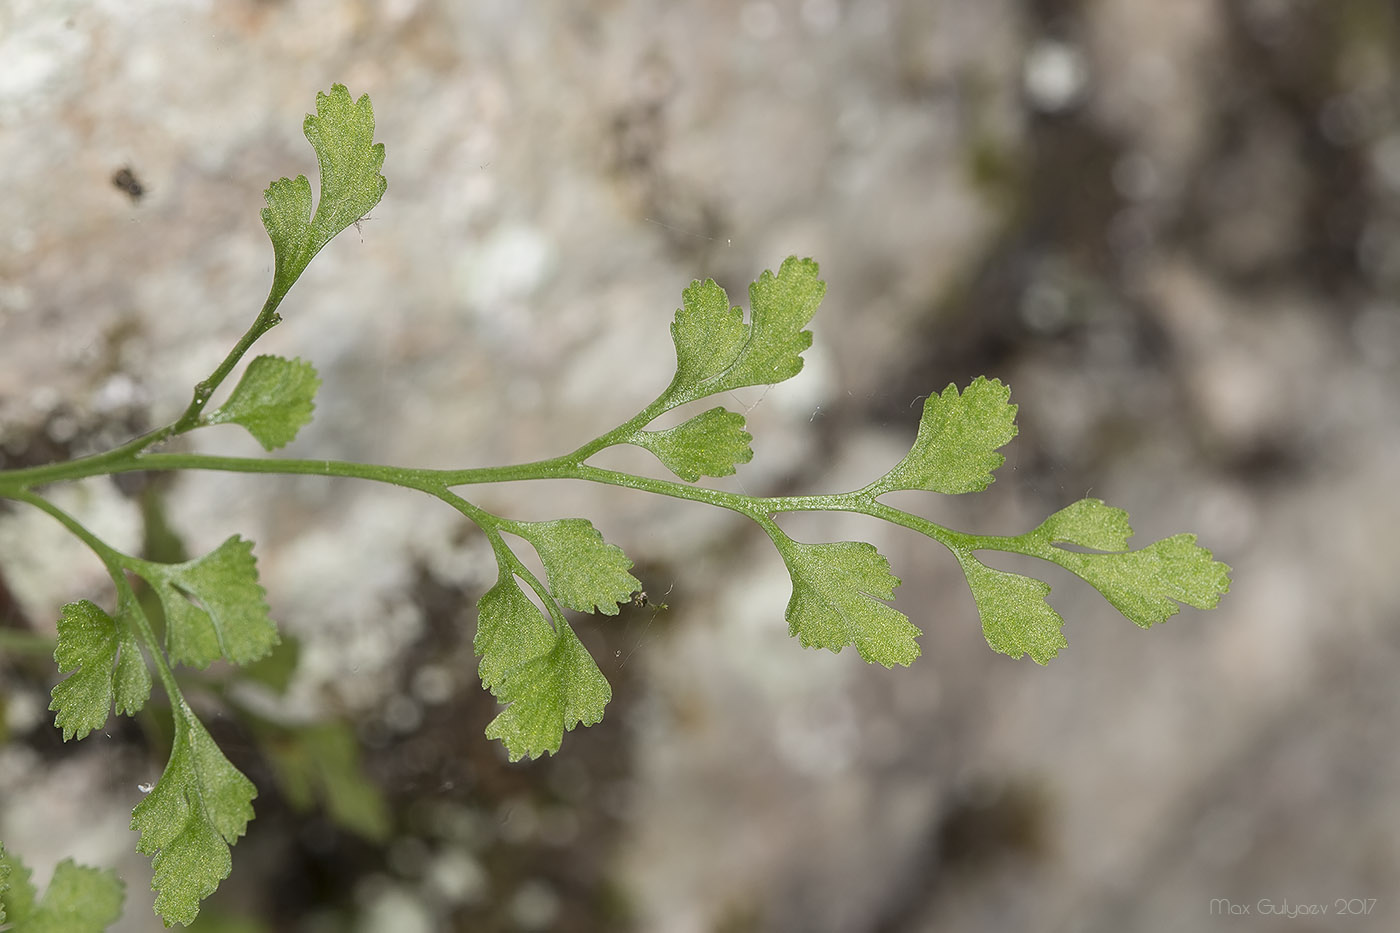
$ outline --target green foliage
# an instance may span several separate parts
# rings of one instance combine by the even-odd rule
[[[735,473],[737,464],[749,462],[754,455],[750,445],[753,436],[744,430],[745,420],[743,416],[717,406],[671,428],[655,431],[639,430],[629,442],[650,451],[669,469],[686,482],[695,482],[702,476],[721,477]]]
[[[973,594],[987,642],[996,651],[1018,659],[1028,654],[1036,663],[1045,664],[1068,644],[1061,631],[1064,619],[1044,600],[1052,588],[1041,580],[989,567],[968,555],[959,555],[961,565]]]
[[[904,615],[886,604],[901,581],[890,572],[888,560],[869,543],[844,541],[839,543],[803,544],[779,534],[774,541],[788,568],[793,584],[793,594],[786,610],[790,631],[804,646],[826,648],[838,653],[845,645],[854,645],[863,659],[889,667],[911,664],[921,652],[915,639],[922,634]]]
[[[212,893],[231,870],[230,846],[245,832],[248,821],[253,818],[252,801],[257,794],[254,785],[228,761],[202,724],[186,706],[175,705],[175,736],[170,758],[157,784],[134,809],[130,827],[141,834],[137,850],[153,857],[156,912],[168,923],[190,924],[198,913],[200,901]]]
[[[581,519],[564,519],[537,523],[514,522],[511,530],[528,540],[538,554],[545,568],[554,597],[566,607],[586,613],[597,611],[607,615],[617,615],[618,604],[628,601],[631,593],[641,588],[640,582],[629,573],[632,563],[618,547],[606,544],[601,535],[589,521]]]
[[[371,102],[367,94],[353,102],[345,86],[336,84],[329,94],[317,93],[317,114],[305,117],[304,134],[315,151],[320,174],[320,194],[313,217],[310,185],[305,175],[275,180],[264,193],[267,206],[260,212],[275,252],[274,295],[285,295],[313,257],[326,243],[376,206],[388,186],[380,171],[385,157],[384,145],[373,143],[375,124]]]
[[[611,688],[594,661],[567,623],[559,621],[549,648],[506,672],[492,692],[507,707],[486,727],[486,737],[503,741],[512,761],[556,752],[560,747],[564,731],[572,730],[577,724],[593,725],[602,720],[604,708],[611,698]]]
[[[1183,604],[1203,609],[1214,607],[1229,586],[1228,567],[1212,559],[1211,552],[1199,546],[1193,534],[1180,534],[1131,552],[1095,554],[1065,553],[1058,561],[1099,590],[1109,602],[1128,619],[1145,628],[1174,616]]]
[[[117,594],[115,618],[85,599],[64,607],[55,659],[67,678],[54,686],[51,709],[66,741],[101,728],[111,708],[129,714],[143,708],[155,675],[171,702],[173,742],[165,772],[131,817],[140,851],[153,857],[156,911],[166,923],[189,924],[232,866],[231,849],[253,816],[254,786],[222,753],[187,701],[174,668],[226,661],[248,679],[283,692],[295,673],[296,645],[283,646],[266,607],[251,543],[235,535],[207,555],[188,561],[156,506],[147,502],[148,558],[119,553],[36,491],[49,484],[121,472],[195,469],[333,476],[394,484],[433,496],[458,511],[484,534],[498,562],[498,580],[480,599],[474,645],[481,682],[503,706],[486,730],[512,761],[558,752],[566,731],[601,720],[612,689],[571,626],[566,610],[612,616],[641,586],[626,555],[583,518],[525,522],[487,512],[453,490],[476,484],[551,478],[600,483],[709,504],[756,522],[773,542],[792,579],[786,621],[801,645],[838,652],[850,644],[867,662],[907,666],[920,655],[920,630],[891,603],[899,580],[874,545],[858,541],[798,543],[779,528],[778,517],[788,512],[857,512],[917,531],[950,550],[965,574],[989,645],[998,652],[1047,664],[1066,644],[1061,617],[1046,600],[1051,587],[1034,577],[992,569],[976,556],[982,550],[1015,553],[1059,564],[1097,588],[1126,618],[1146,628],[1189,606],[1212,608],[1229,586],[1228,568],[1185,533],[1130,551],[1128,515],[1093,498],[1072,503],[1020,536],[975,535],[948,528],[879,501],[896,489],[956,494],[985,490],[1005,458],[998,452],[1017,432],[1009,387],[984,376],[927,398],[909,453],[881,478],[850,493],[762,497],[691,485],[706,476],[727,476],[754,456],[743,417],[718,406],[671,427],[650,428],[655,419],[683,404],[741,387],[777,384],[799,373],[813,334],[805,329],[826,293],[816,261],[791,257],[752,283],[748,319],[712,279],[686,287],[671,327],[677,370],[665,389],[637,415],[570,453],[525,465],[439,471],[316,459],[261,459],[158,452],[163,441],[210,425],[240,423],[269,451],[288,444],[312,416],[319,380],[310,362],[271,356],[253,358],[223,405],[206,414],[209,401],[258,338],[280,322],[280,302],[316,252],[376,204],[386,187],[370,101],[335,84],[303,126],[320,169],[320,195],[314,208],[306,176],[272,182],[262,214],[276,259],[268,298],[244,336],[194,391],[182,416],[113,450],[64,463],[0,472],[0,495],[43,510],[89,546],[105,565]],[[257,721],[245,711],[288,800],[302,808],[319,801],[339,822],[370,838],[382,838],[390,823],[382,800],[361,772],[352,732],[335,723],[292,726]],[[88,912],[63,930],[102,923],[121,901],[104,874],[62,865],[42,905],[35,907],[27,873],[15,865],[7,906],[15,931],[50,930],[45,919],[80,902]],[[587,462],[597,452],[624,443],[650,450],[681,482],[602,469]],[[151,585],[150,613],[164,617],[164,638],[158,637],[131,584],[133,574]],[[507,545],[507,534],[531,544],[545,569],[543,581]],[[228,680],[205,674],[204,685],[227,686]]]
[[[32,874],[15,855],[8,853],[0,845],[0,923],[7,923],[10,933],[101,933],[120,918],[124,894],[123,884],[112,871],[80,866],[68,858],[57,865],[43,898],[39,900],[30,879]]]
[[[10,888],[11,865],[5,854],[3,842],[0,842],[0,923],[4,923],[6,919],[6,902]]]
[[[995,549],[1041,557],[1072,571],[1094,587],[1128,619],[1145,628],[1178,613],[1181,603],[1206,610],[1215,606],[1229,587],[1229,567],[1219,562],[1188,533],[1171,537],[1134,551],[1127,550],[1132,531],[1126,512],[1095,499],[1081,499],[1053,514],[1037,528],[1016,538],[992,539]],[[1045,665],[1067,643],[1061,631],[1063,619],[1045,600],[1051,587],[1038,579],[990,568],[970,555],[973,548],[954,547],[982,619],[984,633],[991,648],[1016,658],[1026,655]],[[1066,550],[1064,544],[1093,549],[1094,553]]]
[[[1126,511],[1106,505],[1102,500],[1087,498],[1076,501],[1049,516],[1032,534],[1051,543],[1066,543],[1102,551],[1119,551],[1127,549],[1132,532]]]
[[[783,263],[777,275],[766,271],[750,287],[752,323],[744,323],[740,309],[730,307],[726,293],[712,280],[693,283],[683,294],[683,307],[677,311],[672,330],[678,361],[675,379],[666,395],[668,407],[741,387],[775,384],[796,375],[803,367],[801,355],[812,343],[812,333],[802,329],[809,322],[825,292],[825,283],[818,279],[818,266],[813,260],[790,257]]]
[[[290,685],[300,661],[301,649],[299,640],[291,636],[283,636],[280,641],[268,654],[256,661],[241,667],[240,676],[244,681],[261,684],[276,694],[284,694]]]
[[[151,691],[151,679],[130,624],[119,625],[102,609],[89,601],[82,600],[64,606],[62,618],[57,623],[58,643],[54,656],[60,672],[77,671],[53,688],[50,709],[57,711],[54,724],[62,729],[64,742],[74,737],[81,739],[104,724],[114,701],[117,713],[134,714],[143,706]]]
[[[1228,566],[1214,560],[1210,551],[1196,544],[1196,536],[1184,533],[1159,541],[1137,551],[1128,551],[1128,540],[1133,534],[1126,512],[1095,499],[1081,499],[1051,515],[1038,528],[1022,537],[1032,541],[1054,544],[1068,544],[1107,553],[1081,553],[1054,547],[1052,559],[1096,587],[1125,617],[1145,628],[1177,614],[1181,603],[1203,609],[1213,608],[1229,587]]]
[[[209,554],[194,560],[176,564],[144,563],[140,572],[158,593],[166,618],[166,643],[171,661],[203,668],[218,657],[240,665],[261,659],[280,641],[263,599],[264,591],[258,581],[251,543],[234,535]]]
[[[579,724],[592,725],[601,720],[604,707],[611,697],[610,686],[562,616],[557,614],[553,628],[522,590],[514,577],[503,564],[499,580],[478,602],[478,627],[474,642],[482,683],[507,707],[488,726],[486,736],[502,740],[512,761],[559,750],[564,732]],[[576,535],[575,539],[586,543],[575,559],[585,560],[596,532]],[[617,610],[615,602],[609,607],[614,614]]]
[[[503,568],[497,583],[482,596],[478,603],[478,624],[473,644],[475,653],[479,658],[479,675],[483,685],[497,695],[509,675],[519,670],[530,661],[549,652],[555,641],[554,630],[520,588],[515,577]]]
[[[932,395],[926,400],[915,441],[908,455],[874,486],[881,492],[900,489],[956,494],[983,490],[993,482],[992,474],[1006,459],[995,451],[1016,436],[1015,417],[1017,406],[1009,403],[1010,389],[997,381],[978,376],[962,394],[951,384],[939,395]]]
[[[300,429],[311,421],[314,409],[314,397],[321,383],[313,366],[302,360],[263,355],[254,359],[224,405],[207,417],[209,424],[228,423],[241,424],[269,451],[282,447],[292,440]]]
[[[292,807],[307,812],[319,803],[336,824],[372,841],[383,841],[391,830],[391,817],[382,795],[366,777],[361,767],[358,745],[351,727],[344,722],[330,721],[300,727],[277,729],[263,740],[278,786]]]

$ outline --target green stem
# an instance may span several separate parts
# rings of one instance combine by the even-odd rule
[[[447,471],[405,468],[348,461],[227,457],[193,453],[127,453],[118,459],[115,450],[107,453],[51,465],[0,472],[0,497],[20,498],[14,493],[39,485],[100,475],[143,471],[210,470],[229,472],[334,476],[372,480],[421,489],[424,484],[456,485],[441,480],[459,473],[501,475],[500,479],[471,479],[466,482],[494,482],[524,477],[509,474],[528,468],[528,464],[501,470],[467,471]]]
[[[560,632],[567,623],[560,605],[544,584],[517,556],[504,540],[500,530],[514,523],[481,509],[442,486],[426,490],[459,511],[477,525],[487,537],[499,566],[511,574],[522,577],[547,608],[554,623],[556,633]]]
[[[91,532],[73,517],[46,499],[25,489],[12,497],[34,506],[54,518],[91,549],[109,570],[120,576],[126,568],[126,556],[112,548]]]
[[[566,455],[555,460],[577,464],[581,464],[591,456],[607,447],[630,442],[637,432],[671,407],[668,399],[673,388],[669,388],[635,416],[623,424]]]
[[[269,295],[256,319],[236,344],[208,377],[196,384],[191,401],[177,420],[163,427],[139,436],[111,450],[75,460],[46,466],[0,471],[0,498],[20,498],[14,493],[35,485],[144,468],[136,465],[135,456],[173,436],[185,433],[203,425],[202,413],[212,395],[255,341],[282,320],[275,311],[285,293],[285,289],[280,293],[274,292]]]
[[[864,514],[912,529],[943,544],[959,559],[974,550],[989,549],[1023,554],[1061,563],[1062,551],[1037,538],[965,534],[875,500],[884,489],[876,485],[841,494],[798,496],[758,497],[594,467],[582,461],[608,446],[625,442],[669,406],[670,388],[627,422],[566,455],[528,463],[460,470],[437,470],[333,460],[241,458],[191,453],[141,453],[145,448],[200,417],[195,403],[175,424],[103,454],[64,463],[0,473],[0,496],[37,503],[43,501],[27,491],[34,485],[106,474],[140,471],[201,470],[292,475],[315,475],[369,480],[427,492],[451,505],[479,526],[491,538],[498,538],[502,521],[449,491],[448,487],[543,479],[575,479],[704,503],[741,514],[760,523],[771,535],[777,528],[768,517],[779,513],[803,511],[843,511]],[[258,322],[205,384],[216,386],[253,340],[273,324],[263,324],[273,308],[271,297]]]
[[[521,464],[460,470],[437,470],[333,460],[243,458],[190,453],[129,454],[119,461],[105,454],[55,465],[0,474],[0,497],[27,498],[22,494],[30,485],[104,474],[144,471],[198,470],[291,475],[314,475],[371,480],[423,491],[441,498],[478,523],[492,524],[493,517],[457,497],[444,497],[447,487],[543,479],[575,479],[708,504],[750,517],[800,511],[843,511],[867,514],[919,532],[954,550],[997,549],[1053,559],[1052,549],[1020,537],[975,535],[958,532],[916,515],[879,503],[861,491],[825,495],[758,497],[600,468],[579,462],[579,457],[609,444],[607,438],[626,433],[620,428],[566,456]],[[627,424],[634,424],[647,416],[649,408]]]
[[[130,605],[137,607],[137,611],[123,614],[126,619],[134,619],[138,636],[143,642],[156,667],[159,678],[173,705],[188,710],[180,689],[157,638],[138,602],[125,573],[134,560],[112,548],[91,532],[75,518],[45,499],[31,492],[24,491],[13,497],[38,508],[51,516],[89,547],[105,566],[116,588],[118,607],[130,601]]]
[[[183,413],[167,430],[169,435],[184,433],[200,426],[202,413],[213,393],[256,340],[282,321],[276,310],[287,290],[283,288],[279,293],[274,286],[254,322],[210,375],[195,386],[192,399]]]

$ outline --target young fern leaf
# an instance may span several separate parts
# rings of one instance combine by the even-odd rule
[[[497,583],[478,600],[478,625],[473,644],[475,654],[480,657],[479,672],[482,684],[495,694],[509,676],[531,660],[548,652],[555,641],[554,630],[534,604],[527,598],[513,575],[503,567]]]
[[[744,323],[739,309],[730,307],[726,292],[711,280],[694,282],[683,294],[683,307],[678,310],[671,330],[677,353],[677,373],[664,398],[668,409],[693,400],[746,386],[775,384],[796,375],[803,367],[801,353],[811,346],[812,332],[804,330],[825,293],[825,283],[818,278],[818,264],[810,259],[787,258],[776,275],[767,270],[750,287],[751,323]]]
[[[509,671],[493,689],[493,693],[506,708],[486,727],[486,738],[502,740],[511,761],[557,752],[561,745],[563,734],[578,725],[591,726],[601,721],[605,707],[611,698],[610,686],[593,659],[566,622],[557,619],[552,643],[547,650]]]
[[[803,329],[811,319],[825,294],[826,283],[818,278],[819,266],[814,260],[789,257],[781,265],[777,275],[766,269],[750,287],[751,331],[748,343],[733,366],[722,376],[716,391],[725,391],[749,385],[772,385],[797,375],[803,367],[801,353],[810,347],[813,339],[811,332]]]
[[[612,691],[607,681],[556,605],[551,611],[553,625],[524,594],[514,574],[511,555],[498,551],[501,561],[499,580],[478,602],[478,628],[473,643],[482,682],[505,707],[486,728],[486,737],[503,741],[511,761],[558,752],[565,731],[600,722]],[[544,522],[505,522],[501,525],[531,542],[544,565],[551,593],[546,598],[578,611],[613,615],[641,584],[628,572],[632,564],[619,547],[606,544],[598,531],[585,519],[567,519]]]
[[[9,924],[6,928],[14,933],[101,933],[120,918],[124,899],[124,885],[114,872],[76,865],[71,859],[64,859],[56,867],[41,901],[31,881],[31,872],[15,855],[6,853],[0,845],[0,923]]]
[[[826,648],[838,654],[846,645],[854,645],[863,659],[889,667],[911,664],[921,653],[916,639],[923,633],[903,614],[886,604],[901,581],[890,572],[888,560],[869,543],[849,541],[811,544],[797,542],[779,533],[772,537],[789,570],[794,589],[786,611],[790,631],[804,647]]]
[[[1214,560],[1211,551],[1197,544],[1194,535],[1182,534],[1163,539],[1138,550],[1128,551],[1128,541],[1133,532],[1126,512],[1095,499],[1082,499],[1051,515],[1025,538],[1053,545],[1070,544],[1106,553],[1072,552],[1058,546],[1050,548],[1046,556],[1091,584],[1128,619],[1145,628],[1172,617],[1184,603],[1202,609],[1213,608],[1229,587],[1229,567]]]
[[[140,833],[138,852],[154,856],[152,889],[158,892],[154,908],[166,923],[189,924],[197,917],[200,902],[211,894],[232,869],[230,848],[245,831],[248,821],[253,818],[252,800],[257,796],[255,786],[230,763],[184,701],[171,699],[175,726],[171,756],[157,784],[133,811],[131,828]]]
[[[150,694],[151,678],[129,623],[119,624],[103,610],[86,599],[63,606],[63,614],[57,624],[58,642],[54,655],[60,672],[76,671],[53,687],[50,710],[56,711],[55,725],[62,730],[64,742],[74,738],[81,739],[103,726],[115,702],[116,712],[132,715],[144,705]]]
[[[600,533],[585,519],[561,519],[544,522],[520,522],[511,524],[510,529],[531,543],[543,563],[553,595],[565,606],[580,612],[616,615],[620,604],[628,601],[632,592],[641,589],[641,583],[628,572],[633,565],[619,547],[605,543]]]
[[[220,656],[236,665],[253,662],[267,654],[281,641],[263,600],[264,591],[259,583],[251,543],[235,535],[204,557],[178,564],[141,563],[138,571],[157,592],[166,616],[166,645],[172,662],[203,668]]]
[[[750,462],[754,454],[751,447],[752,435],[744,430],[745,420],[743,416],[717,406],[671,428],[653,431],[639,431],[627,442],[648,449],[672,472],[687,482],[695,482],[702,476],[720,477],[735,474],[737,464]]]
[[[271,451],[290,443],[301,428],[312,420],[315,396],[321,382],[313,366],[302,360],[263,355],[254,359],[224,405],[205,418],[207,424],[236,423],[246,428],[265,449]]]
[[[926,490],[949,494],[982,491],[993,482],[992,474],[1006,459],[997,450],[1016,436],[1017,428],[1014,422],[1017,406],[1009,403],[1010,389],[998,381],[978,376],[961,395],[953,384],[948,385],[940,395],[931,395],[925,402],[916,439],[908,455],[870,488],[876,495],[893,490]]]
[[[1052,514],[1031,534],[1053,544],[1066,543],[1101,551],[1123,551],[1128,549],[1128,540],[1133,534],[1127,511],[1109,506],[1099,499],[1086,498],[1077,501]]]
[[[198,913],[200,903],[231,870],[231,847],[252,817],[253,785],[228,762],[166,675],[175,714],[175,743],[163,777],[133,813],[132,828],[141,832],[139,851],[154,855],[156,911],[168,923],[190,923]],[[271,313],[314,256],[332,238],[374,207],[385,191],[383,144],[373,143],[374,115],[367,95],[353,102],[346,88],[338,84],[317,97],[317,113],[306,118],[303,130],[318,159],[321,191],[313,215],[309,182],[303,175],[275,180],[265,192],[266,205],[261,214],[275,253],[274,281],[260,322]],[[158,595],[166,616],[166,647],[171,661],[203,668],[219,657],[239,665],[263,659],[280,641],[268,614],[249,542],[234,536],[205,557],[174,565],[132,560],[129,566],[149,582]],[[222,408],[190,424],[241,423],[268,451],[286,445],[310,419],[319,380],[313,367],[304,361],[265,356],[254,359]],[[236,358],[235,354],[215,373],[214,385]]]
[[[955,552],[973,594],[982,623],[983,633],[990,647],[1015,659],[1028,655],[1038,664],[1047,664],[1067,643],[1061,630],[1065,620],[1044,600],[1052,588],[1041,580],[988,567],[966,552]]]
[[[1016,659],[1026,655],[1044,665],[1066,645],[1060,615],[1044,600],[1051,587],[1039,579],[992,569],[971,556],[974,550],[994,549],[1040,557],[1067,568],[1097,588],[1125,616],[1143,628],[1171,617],[1183,603],[1202,608],[1212,608],[1229,586],[1229,568],[1187,534],[1165,539],[1139,551],[1126,551],[1131,530],[1126,512],[1087,498],[1058,511],[1029,533],[1013,538],[985,538],[956,534],[945,540],[946,530],[924,523],[921,530],[950,547],[958,559],[972,591],[989,646]],[[1005,460],[997,450],[1016,436],[1015,413],[1008,386],[979,376],[960,393],[953,384],[926,400],[915,441],[909,453],[889,472],[857,493],[872,500],[889,491],[921,489],[947,494],[981,491],[993,482],[993,473]],[[1062,543],[1111,553],[1083,553],[1064,549]]]
[[[1212,552],[1197,544],[1194,534],[1178,534],[1134,551],[1085,554],[1057,549],[1056,562],[1075,573],[1095,588],[1124,616],[1141,627],[1148,628],[1175,615],[1182,603],[1203,609],[1213,608],[1229,587],[1228,568],[1222,563],[1214,561]]]
[[[673,385],[674,396],[686,400],[702,397],[701,387],[718,377],[732,366],[744,348],[750,333],[740,308],[731,306],[726,291],[711,279],[702,281],[696,280],[682,292],[682,307],[676,311],[671,330],[677,353],[677,369]]]
[[[586,726],[598,723],[611,696],[610,686],[569,626],[559,618],[554,628],[525,595],[513,574],[503,565],[498,582],[478,601],[478,626],[473,645],[478,656],[481,681],[506,708],[487,726],[486,737],[502,740],[512,761],[558,751],[563,735],[581,722]]]
[[[320,196],[313,216],[310,184],[304,175],[275,180],[264,193],[267,206],[260,213],[274,248],[276,261],[272,294],[279,297],[287,292],[312,258],[326,243],[376,206],[388,186],[381,170],[385,156],[384,146],[373,142],[375,125],[372,105],[367,94],[353,102],[345,85],[335,84],[329,94],[317,93],[317,114],[305,117],[304,134],[316,153],[320,176]]]

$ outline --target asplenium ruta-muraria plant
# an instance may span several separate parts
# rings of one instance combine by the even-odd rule
[[[749,386],[770,386],[797,375],[812,338],[806,328],[826,291],[814,260],[789,258],[751,284],[747,317],[714,281],[694,281],[685,291],[671,327],[677,366],[669,384],[635,416],[568,454],[520,465],[443,470],[309,459],[244,458],[158,451],[169,438],[220,424],[240,424],[270,452],[288,443],[311,418],[319,378],[309,362],[266,355],[254,358],[218,408],[209,403],[257,338],[279,323],[278,306],[318,250],[372,209],[386,189],[370,101],[335,85],[304,123],[319,163],[320,195],[314,202],[306,176],[272,182],[261,214],[276,256],[271,292],[246,333],[195,390],[187,407],[173,422],[107,452],[62,463],[0,472],[0,496],[43,510],[84,542],[106,567],[116,592],[111,610],[85,600],[68,604],[58,622],[57,665],[68,677],[53,688],[51,708],[65,740],[86,737],[114,711],[131,716],[148,701],[154,677],[170,697],[174,743],[163,775],[132,813],[140,851],[153,857],[156,910],[167,923],[189,923],[232,866],[230,850],[253,816],[254,785],[228,761],[181,692],[174,667],[204,668],[216,659],[243,666],[262,658],[280,641],[258,581],[252,544],[235,535],[204,557],[164,564],[115,550],[41,493],[46,484],[131,471],[211,470],[351,477],[417,489],[457,510],[486,536],[499,567],[497,580],[480,599],[474,644],[482,683],[503,706],[485,732],[514,760],[558,751],[565,731],[600,721],[612,690],[574,631],[564,610],[612,615],[641,588],[628,558],[582,517],[529,522],[485,511],[456,490],[482,483],[568,478],[707,503],[749,518],[770,538],[792,577],[786,621],[801,645],[839,651],[850,645],[868,662],[907,666],[919,656],[919,628],[890,604],[899,581],[875,546],[859,541],[797,541],[775,519],[798,510],[858,512],[913,529],[948,549],[967,577],[988,643],[997,652],[1046,664],[1065,644],[1061,616],[1045,601],[1051,587],[1036,578],[992,568],[979,559],[979,551],[1006,551],[1058,563],[1096,588],[1131,621],[1146,628],[1177,613],[1180,604],[1212,608],[1228,587],[1228,569],[1186,533],[1130,551],[1127,513],[1091,498],[1074,502],[1019,536],[958,532],[880,501],[887,492],[916,489],[951,495],[985,490],[1017,430],[1008,387],[985,376],[927,397],[910,453],[859,490],[828,494],[762,497],[694,485],[702,478],[730,475],[753,455],[743,415],[717,405],[672,427],[650,428],[658,417],[680,406]],[[591,466],[593,454],[623,443],[647,449],[678,479],[660,479]],[[163,621],[149,617],[130,578],[142,579],[158,599]],[[520,540],[533,548],[544,568],[541,578],[520,558]],[[55,879],[74,884],[77,868]]]

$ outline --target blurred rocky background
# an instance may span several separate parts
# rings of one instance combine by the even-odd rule
[[[257,213],[268,181],[316,168],[300,120],[333,81],[373,97],[390,185],[383,203],[313,262],[260,350],[310,358],[324,377],[316,417],[288,453],[441,467],[499,464],[566,451],[637,411],[671,376],[669,320],[687,281],[712,275],[740,302],[747,282],[791,253],[818,258],[830,285],[801,377],[731,402],[747,414],[757,455],[731,486],[757,493],[837,491],[874,479],[908,449],[923,395],[984,372],[1011,384],[1022,430],[989,493],[959,499],[909,495],[896,503],[968,530],[1017,533],[1086,493],[1130,510],[1140,543],[1190,530],[1234,568],[1234,589],[1214,613],[1190,611],[1143,633],[1073,578],[1046,571],[1071,644],[1048,668],[991,653],[958,570],[929,540],[840,515],[784,523],[805,540],[870,539],[904,579],[897,605],[925,630],[921,660],[896,672],[801,647],[785,633],[786,570],[764,537],[732,515],[607,489],[542,483],[469,491],[481,505],[522,519],[585,515],[628,552],[656,604],[579,624],[615,691],[604,723],[569,734],[558,757],[513,766],[481,732],[494,710],[470,658],[475,601],[496,573],[484,544],[455,512],[401,490],[313,479],[204,475],[84,483],[54,495],[120,548],[204,552],[236,531],[254,539],[274,615],[301,649],[268,689],[232,688],[204,711],[231,758],[259,784],[258,816],[196,927],[208,931],[658,931],[662,933],[1274,930],[1281,910],[1325,908],[1289,930],[1392,930],[1400,926],[1400,536],[1400,14],[1392,0],[827,0],[540,3],[362,0],[92,3],[6,0],[0,4],[0,466],[31,465],[95,450],[171,418],[260,307],[273,259]],[[158,715],[109,721],[109,731],[63,747],[44,707],[56,674],[45,648],[64,601],[111,598],[101,567],[43,514],[8,506],[0,514],[0,837],[45,879],[60,857],[117,868],[127,881],[126,931],[154,930],[147,859],[135,854],[128,813],[162,765]],[[232,427],[190,437],[192,449],[257,454],[256,444]],[[657,471],[641,454],[601,461]]]

